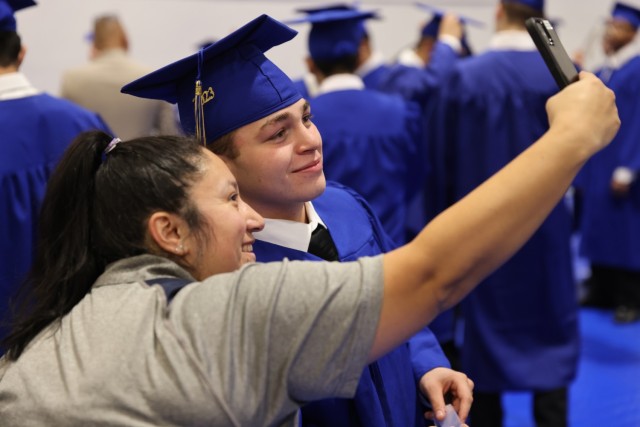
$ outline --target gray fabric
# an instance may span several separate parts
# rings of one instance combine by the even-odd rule
[[[303,402],[330,396],[350,397],[354,393],[374,337],[382,301],[382,257],[365,258],[353,263],[335,263],[291,262],[247,265],[237,272],[214,276],[201,283],[193,283],[182,289],[168,307],[163,290],[158,286],[148,286],[143,281],[157,277],[190,277],[187,273],[170,261],[147,254],[114,263],[98,280],[92,290],[62,321],[60,327],[51,327],[39,335],[15,363],[0,362],[0,425],[5,426],[294,426],[296,409]]]

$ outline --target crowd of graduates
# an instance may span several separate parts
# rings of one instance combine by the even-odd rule
[[[247,232],[253,237],[242,246],[259,262],[290,260],[348,262],[396,251],[419,240],[424,227],[459,202],[546,136],[557,112],[548,103],[560,91],[525,28],[526,18],[546,16],[544,0],[504,0],[496,3],[495,32],[486,51],[475,52],[465,30],[479,21],[418,4],[432,16],[414,44],[389,61],[377,53],[367,30],[367,21],[381,18],[376,11],[348,4],[298,9],[297,17],[283,24],[264,15],[192,55],[152,72],[136,65],[114,80],[114,61],[125,61],[126,37],[114,16],[96,20],[96,34],[116,34],[95,53],[93,71],[66,73],[62,100],[38,91],[19,70],[25,51],[18,35],[14,13],[35,3],[29,0],[0,0],[0,315],[0,337],[9,352],[0,364],[0,417],[3,413],[3,374],[8,393],[30,389],[15,379],[20,360],[51,345],[38,335],[48,322],[34,328],[33,305],[13,305],[17,289],[50,272],[33,268],[34,253],[57,239],[36,245],[37,227],[47,183],[72,140],[95,144],[103,152],[97,168],[107,168],[130,141],[153,134],[180,134],[171,143],[194,138],[223,160],[249,209]],[[640,9],[620,2],[613,4],[602,43],[606,61],[594,75],[614,92],[621,126],[612,143],[589,159],[570,185],[572,191],[552,206],[525,242],[457,304],[444,311],[399,346],[387,347],[368,364],[351,388],[327,380],[322,393],[300,386],[291,401],[307,401],[295,420],[305,426],[423,426],[444,418],[444,404],[451,401],[460,418],[474,427],[502,426],[501,394],[522,389],[533,393],[533,412],[538,426],[568,426],[568,387],[576,376],[579,354],[578,312],[580,304],[611,308],[617,323],[640,321],[640,209],[640,192],[635,180],[640,167],[640,130],[635,112],[640,106],[640,54],[633,40],[640,25]],[[286,76],[264,53],[292,38],[298,25],[310,25],[306,76]],[[480,248],[487,239],[512,239],[509,229],[467,228],[463,240]],[[124,249],[103,236],[90,244],[115,245],[99,259],[106,266],[124,256],[141,255],[140,246]],[[475,259],[462,250],[438,255],[460,269],[495,255],[474,253]],[[111,99],[104,112],[99,104],[83,104],[82,95],[97,83],[88,77],[110,80],[101,98],[94,92],[88,100]],[[274,399],[281,413],[266,412],[265,424],[285,425],[295,404]],[[79,298],[56,300],[44,319],[66,319]],[[498,218],[516,217],[523,206],[505,203],[489,215]],[[590,266],[587,283],[578,283],[574,269],[578,258]],[[308,373],[326,375],[335,359],[308,358],[329,368]],[[188,272],[200,282],[214,272],[202,267]],[[121,126],[143,115],[144,130]],[[48,414],[46,405],[30,418],[32,426]],[[67,252],[34,258],[46,265]],[[126,221],[126,206],[113,213],[113,221]],[[244,418],[228,414],[231,425],[248,425]],[[174,252],[179,259],[189,253],[179,241]],[[262,345],[284,347],[285,336]],[[517,181],[529,179],[527,168],[519,168]],[[59,426],[73,419],[64,409]],[[253,395],[247,405],[262,409]],[[576,237],[581,242],[578,252],[571,249]],[[243,367],[227,367],[240,377]],[[495,190],[514,192],[507,183]],[[339,350],[337,338],[324,338]],[[552,192],[565,193],[562,181]],[[52,232],[74,234],[73,227]],[[20,405],[6,412],[15,418]],[[271,393],[283,385],[275,380]],[[54,342],[67,344],[63,335]]]

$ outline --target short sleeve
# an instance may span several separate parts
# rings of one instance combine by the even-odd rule
[[[307,262],[299,261],[249,265],[234,273],[215,276],[203,282],[190,285],[179,293],[170,305],[170,320],[214,390],[237,413],[263,413],[265,423],[277,414],[290,411],[305,402],[328,397],[348,397],[354,394],[373,342],[382,304],[382,256],[345,263]]]

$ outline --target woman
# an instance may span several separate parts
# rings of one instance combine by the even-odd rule
[[[251,232],[262,228],[262,219],[240,200],[235,180],[221,160],[189,139],[154,137],[120,142],[101,132],[84,134],[73,143],[51,179],[43,207],[38,254],[10,335],[5,342],[8,352],[0,364],[0,417],[4,426],[63,425],[295,425],[295,412],[302,403],[327,397],[352,395],[363,367],[407,339],[441,311],[455,304],[525,241],[561,197],[582,164],[612,138],[619,125],[612,95],[594,76],[583,74],[582,79],[549,101],[550,131],[517,159],[429,225],[413,242],[387,254],[350,263],[292,262],[240,265],[251,260]],[[314,285],[299,287],[300,280]]]

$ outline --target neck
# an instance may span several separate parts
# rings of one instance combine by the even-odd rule
[[[7,67],[0,67],[0,75],[14,73],[18,71],[18,67],[14,66],[9,66]]]
[[[308,219],[304,202],[287,205],[282,205],[276,206],[271,203],[263,203],[260,201],[250,200],[245,197],[245,201],[258,213],[265,218],[286,220],[304,223],[308,223]]]

